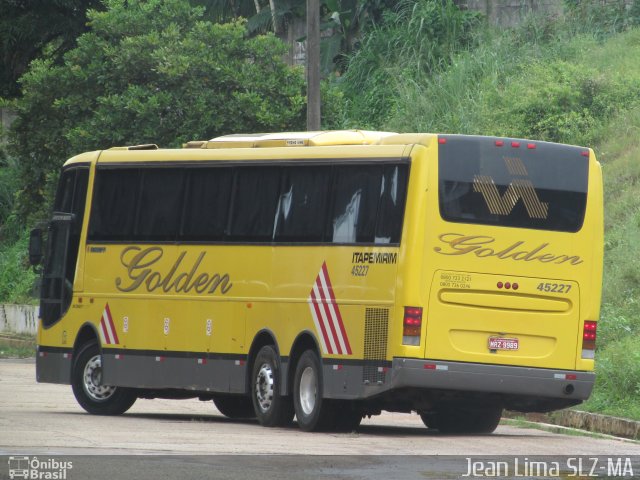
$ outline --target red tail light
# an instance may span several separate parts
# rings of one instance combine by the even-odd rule
[[[597,331],[597,322],[595,321],[585,320],[583,328],[582,355],[583,358],[594,358],[594,353],[596,345]]]
[[[405,306],[404,310],[403,329],[403,344],[408,345],[419,345],[422,325],[422,307],[411,307]]]

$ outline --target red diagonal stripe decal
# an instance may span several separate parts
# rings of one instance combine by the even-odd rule
[[[351,355],[352,353],[345,326],[338,306],[330,279],[326,262],[323,262],[310,293],[308,299],[309,306],[312,317],[322,344],[322,349],[324,353],[335,353],[343,355]]]
[[[114,344],[119,344],[119,341],[115,325],[113,321],[113,320],[108,302],[105,307],[105,310],[107,318],[108,323],[112,333],[112,339]]]
[[[323,349],[325,353],[333,353],[333,352],[325,324],[321,312],[318,298],[315,295],[313,287],[310,294],[312,314],[314,317],[314,322],[316,326],[320,331],[322,338],[324,348]]]
[[[322,268],[331,299],[332,305],[335,310],[335,314],[338,326],[343,340],[346,348],[346,353],[350,355],[352,354],[352,352],[348,338],[340,311],[336,301],[333,289],[325,262],[324,261]]]

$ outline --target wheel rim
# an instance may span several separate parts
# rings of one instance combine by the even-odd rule
[[[299,395],[300,405],[303,411],[306,415],[310,415],[314,411],[317,397],[317,381],[314,369],[311,367],[306,367],[302,373],[300,380]]]
[[[101,359],[100,355],[95,355],[86,363],[83,374],[83,387],[86,394],[93,400],[99,402],[108,400],[116,391],[116,387],[108,386],[102,384],[102,374]]]
[[[257,375],[255,385],[255,393],[259,408],[263,412],[267,412],[271,407],[274,395],[274,376],[271,364],[263,363],[260,368]]]

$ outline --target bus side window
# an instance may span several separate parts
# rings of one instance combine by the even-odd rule
[[[349,166],[339,166],[334,168],[334,201],[328,228],[331,233],[329,239],[334,243],[374,243],[377,209],[379,200],[382,171],[382,166],[367,166],[351,165]]]
[[[376,244],[385,243],[399,243],[402,228],[406,194],[407,180],[407,165],[390,165],[385,167],[381,181],[380,202],[377,215],[375,241]]]
[[[141,241],[171,241],[176,239],[179,231],[182,212],[182,205],[184,194],[184,170],[171,168],[142,169],[142,181],[138,201],[134,235],[135,239]]]
[[[114,241],[131,240],[133,232],[139,187],[139,169],[125,168],[127,169],[106,169],[97,171],[95,191],[91,209],[91,220],[89,228],[89,240],[96,241]]]
[[[241,167],[236,169],[236,180],[228,235],[228,239],[241,242],[271,242],[273,234],[273,225],[279,197],[280,185],[280,169],[271,167]]]
[[[192,168],[189,173],[186,204],[181,235],[181,239],[188,241],[222,241],[228,221],[228,217],[233,179],[233,169],[223,167],[208,167],[206,168]]]
[[[324,223],[331,170],[330,166],[310,167],[284,167],[282,188],[277,207],[275,217],[273,239],[277,242],[299,242],[320,243],[323,239]]]

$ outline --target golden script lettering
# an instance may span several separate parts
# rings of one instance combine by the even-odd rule
[[[218,288],[220,293],[225,294],[231,289],[232,285],[228,274],[221,274],[198,273],[198,270],[207,252],[201,252],[189,270],[178,273],[187,252],[181,252],[171,268],[165,273],[150,268],[163,257],[164,251],[159,247],[151,247],[143,250],[139,247],[132,246],[124,249],[121,254],[120,259],[122,264],[127,270],[128,279],[117,277],[115,281],[116,288],[123,292],[132,292],[143,286],[149,293],[159,289],[167,293],[171,291],[178,293],[182,292],[187,293],[193,291],[199,294],[214,294]],[[123,285],[127,280],[132,282],[128,285]]]
[[[495,238],[489,236],[475,235],[468,236],[463,234],[453,233],[445,233],[438,236],[439,240],[448,245],[447,251],[441,247],[434,247],[434,251],[443,255],[459,255],[472,254],[481,258],[492,257],[496,257],[503,260],[508,259],[519,261],[538,261],[544,263],[550,263],[561,264],[567,262],[572,265],[577,265],[583,263],[582,257],[548,252],[549,243],[543,243],[533,248],[524,247],[525,241],[518,241],[504,249],[492,248]]]

